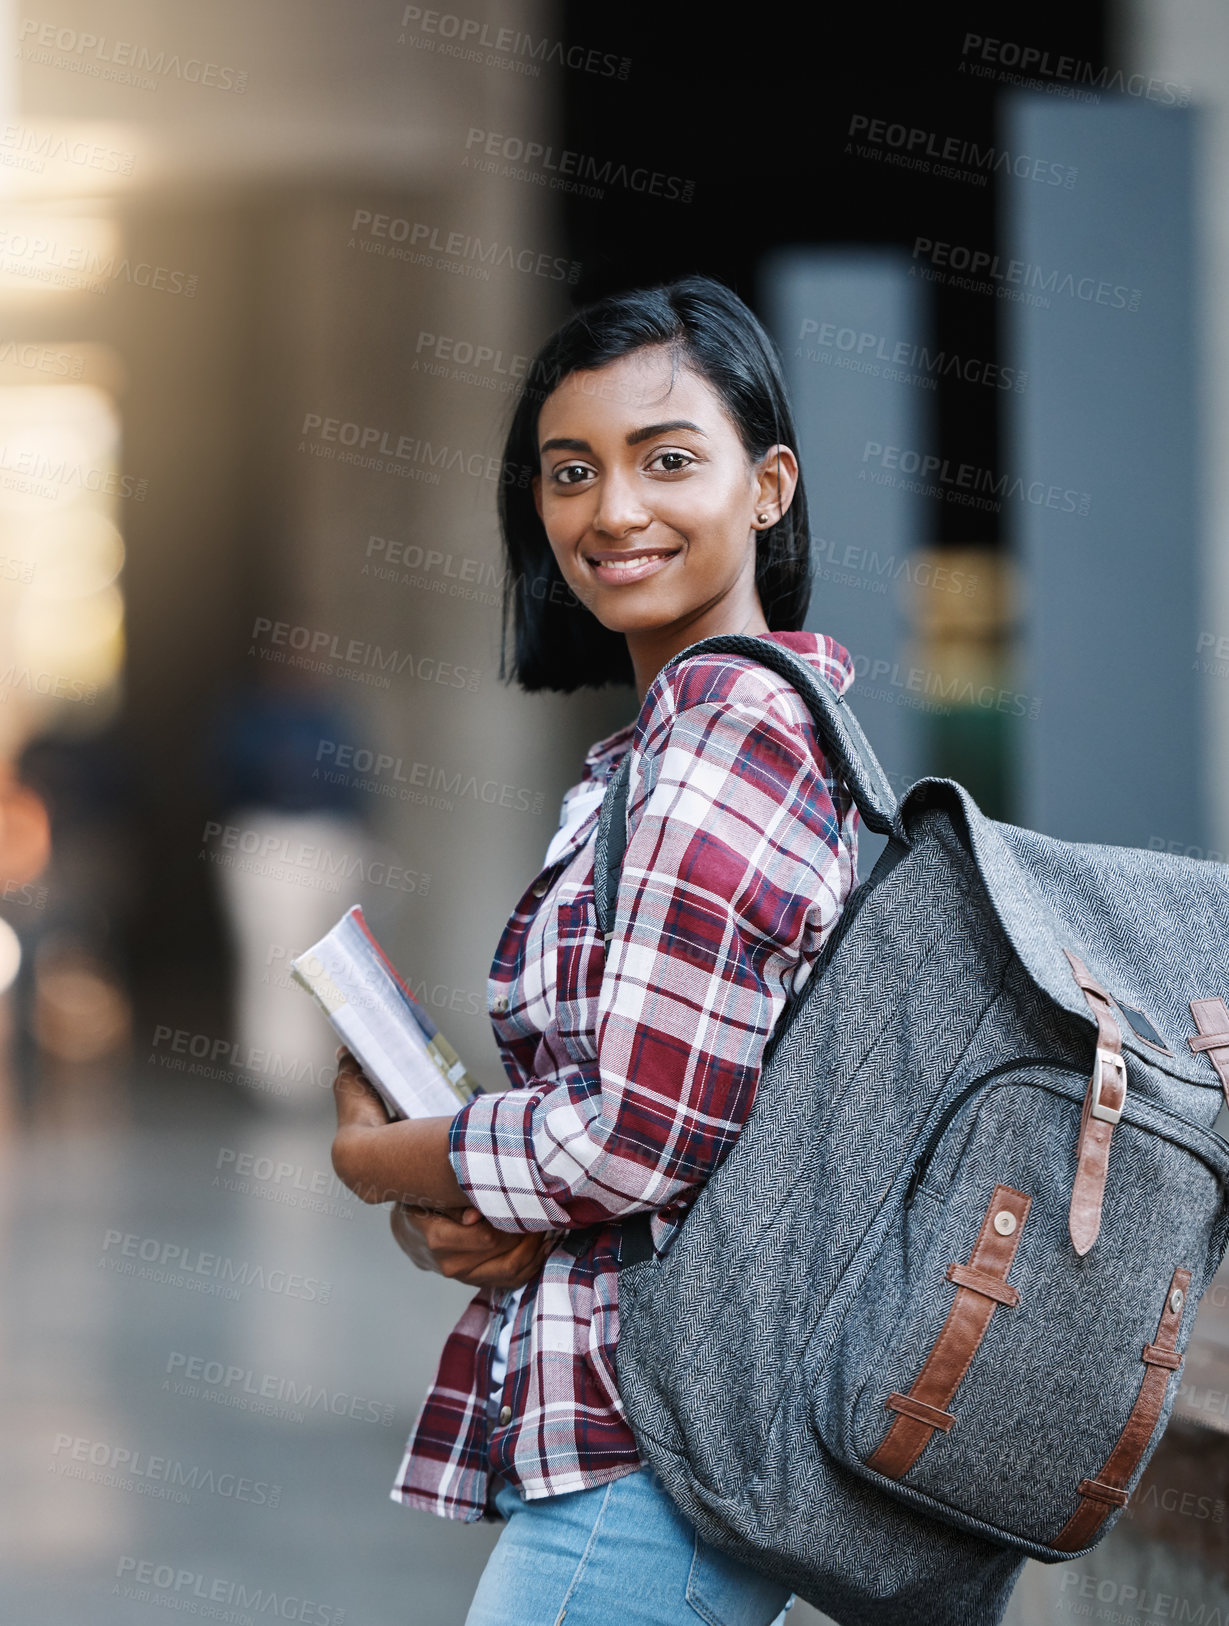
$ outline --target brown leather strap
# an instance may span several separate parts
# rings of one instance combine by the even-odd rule
[[[884,1405],[896,1414],[884,1438],[866,1464],[889,1478],[900,1478],[912,1467],[938,1428],[948,1431],[955,1419],[945,1422],[937,1420],[950,1417],[948,1406],[972,1361],[1001,1298],[967,1282],[960,1282],[938,1338],[907,1396],[890,1395]],[[970,1274],[1003,1284],[1015,1258],[1032,1199],[1008,1186],[996,1186],[968,1262]]]
[[[1121,1048],[1121,1032],[1111,998],[1072,951],[1064,950],[1076,981],[1098,1021],[1098,1039],[1092,1074],[1084,1102],[1077,1143],[1076,1168],[1069,1212],[1069,1234],[1076,1253],[1083,1256],[1091,1249],[1099,1233],[1113,1128],[1125,1102],[1127,1082],[1126,1065]]]
[[[946,1279],[981,1293],[1011,1307],[1019,1304],[1019,1292],[1015,1287],[983,1272],[965,1265],[953,1264],[947,1268]]]
[[[1218,997],[1190,1000],[1190,1008],[1200,1037],[1188,1039],[1189,1048],[1196,1053],[1205,1052],[1213,1064],[1220,1079],[1227,1103],[1229,1105],[1229,1010],[1224,999]]]
[[[1073,1552],[1091,1545],[1111,1506],[1125,1506],[1129,1498],[1125,1487],[1139,1463],[1161,1416],[1171,1372],[1180,1368],[1183,1359],[1175,1352],[1192,1273],[1184,1266],[1173,1271],[1154,1342],[1144,1346],[1142,1358],[1146,1369],[1134,1406],[1114,1448],[1095,1479],[1082,1479],[1077,1488],[1081,1502],[1051,1545],[1059,1552]],[[1156,1360],[1157,1355],[1170,1356],[1171,1360]]]
[[[953,1415],[905,1395],[894,1393],[888,1397],[886,1405],[889,1409],[922,1422],[932,1429],[937,1428],[945,1432],[949,1432],[956,1420]]]

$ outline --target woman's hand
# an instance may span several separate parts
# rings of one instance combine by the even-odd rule
[[[536,1276],[557,1238],[555,1233],[510,1233],[497,1230],[473,1207],[442,1214],[398,1202],[391,1211],[391,1228],[397,1243],[418,1267],[476,1287],[517,1288]]]
[[[363,1073],[356,1057],[343,1045],[337,1049],[338,1072],[334,1080],[334,1091],[338,1117],[338,1130],[349,1127],[384,1127],[392,1121],[380,1096]]]

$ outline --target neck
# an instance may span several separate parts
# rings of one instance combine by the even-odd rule
[[[711,636],[733,633],[754,636],[770,631],[757,596],[751,603],[733,607],[725,602],[700,612],[684,623],[674,623],[665,628],[652,628],[627,633],[626,637],[635,677],[639,705],[643,705],[648,688],[663,666],[675,655],[692,643]]]

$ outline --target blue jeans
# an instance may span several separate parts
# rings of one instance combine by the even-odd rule
[[[464,1626],[664,1626],[703,1622],[711,1626],[783,1626],[793,1598],[788,1588],[773,1582],[709,1546],[681,1514],[649,1470],[639,1470],[588,1490],[527,1501],[505,1482],[495,1494],[495,1505],[507,1521],[479,1582]]]

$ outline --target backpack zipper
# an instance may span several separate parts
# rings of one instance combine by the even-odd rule
[[[1078,1069],[1056,1062],[1051,1058],[1036,1058],[1028,1057],[1008,1062],[980,1076],[962,1089],[946,1108],[916,1160],[903,1200],[904,1208],[910,1207],[943,1135],[966,1100],[979,1089],[994,1079],[1010,1072],[1032,1067],[1043,1066],[1078,1075]]]

